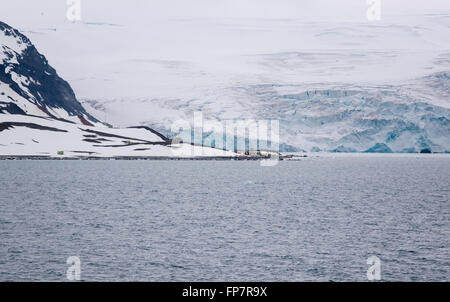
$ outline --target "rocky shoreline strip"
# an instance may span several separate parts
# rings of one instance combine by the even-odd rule
[[[139,160],[156,160],[187,161],[209,161],[213,160],[224,161],[251,161],[266,160],[270,160],[270,158],[263,157],[249,156],[227,157],[214,156],[212,157],[177,157],[155,156],[126,156],[104,157],[89,156],[71,157],[57,157],[34,155],[20,156],[4,155],[0,155],[0,160],[73,160]],[[277,160],[283,160],[287,159],[294,160],[305,156],[281,155]]]

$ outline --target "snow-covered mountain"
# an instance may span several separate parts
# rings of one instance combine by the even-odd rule
[[[193,120],[194,112],[201,111],[206,120],[252,119],[257,120],[276,119],[280,121],[280,135],[282,150],[341,151],[419,152],[428,149],[435,152],[450,151],[449,108],[450,41],[447,36],[450,25],[450,6],[444,1],[432,11],[428,11],[429,2],[423,9],[414,5],[398,5],[400,9],[390,10],[395,1],[384,4],[382,20],[375,22],[366,20],[366,1],[358,1],[357,7],[338,14],[322,5],[291,3],[301,14],[278,18],[270,16],[234,17],[235,11],[224,17],[198,16],[166,16],[152,4],[129,5],[125,2],[116,3],[107,15],[102,8],[107,1],[97,1],[99,9],[83,9],[83,20],[71,24],[48,8],[45,18],[34,16],[22,22],[15,20],[39,48],[43,49],[61,74],[70,82],[80,101],[90,114],[117,127],[138,125],[150,127],[168,136],[175,135],[169,131],[175,120]],[[333,6],[337,12],[343,4],[323,0]],[[182,137],[187,141],[192,137],[188,134]]]
[[[99,121],[86,112],[82,105],[78,102],[72,89],[68,83],[59,77],[55,70],[48,63],[47,59],[37,51],[35,47],[28,38],[15,29],[0,21],[0,60],[1,64],[0,73],[0,113],[22,114],[54,118],[88,125],[92,125],[99,122]]]
[[[57,75],[44,56],[40,54],[28,38],[15,29],[0,21],[0,156],[78,157],[190,157],[219,156],[234,157],[236,153],[178,142],[174,142],[150,128],[146,127],[131,127],[124,129],[113,129],[102,123],[87,112],[77,100],[73,91],[69,84]]]

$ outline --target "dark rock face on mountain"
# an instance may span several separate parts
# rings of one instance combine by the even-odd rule
[[[7,102],[0,102],[0,105],[2,105],[2,107],[0,107],[0,115],[1,113],[20,114],[25,115],[26,113],[19,107],[16,104]]]
[[[66,81],[59,77],[55,69],[50,66],[46,58],[40,54],[28,38],[15,29],[0,21],[0,81],[2,85],[0,88],[9,86],[8,91],[12,90],[16,95],[9,95],[0,89],[0,101],[5,105],[0,107],[1,110],[16,114],[24,112],[28,114],[33,114],[25,109],[26,104],[22,104],[17,98],[17,95],[37,106],[42,111],[50,117],[63,118],[55,115],[50,109],[62,109],[66,112],[68,116],[76,116],[96,122],[98,121],[88,114],[79,102],[78,102],[72,89]]]

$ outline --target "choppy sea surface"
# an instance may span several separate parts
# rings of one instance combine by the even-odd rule
[[[450,156],[423,155],[419,156],[380,156],[365,156],[311,157],[299,161],[281,162],[275,167],[261,167],[258,162],[216,161],[0,161],[0,281],[66,281],[67,257],[76,256],[81,260],[81,280],[89,281],[367,281],[368,257],[377,256],[381,261],[381,278],[385,281],[449,281],[450,271]]]

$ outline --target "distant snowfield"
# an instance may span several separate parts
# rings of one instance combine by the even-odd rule
[[[113,9],[120,4],[113,4],[108,13],[87,3],[82,22],[70,23],[60,15],[13,24],[21,29],[47,57],[49,61],[70,84],[88,112],[100,119],[119,127],[145,125],[166,132],[177,119],[191,120],[195,111],[203,112],[205,119],[280,119],[282,141],[303,150],[341,150],[366,151],[378,143],[387,145],[392,152],[417,152],[424,148],[431,148],[439,152],[450,150],[449,124],[450,114],[449,82],[450,60],[450,8],[447,4],[431,13],[418,9],[409,14],[402,14],[408,7],[391,12],[387,3],[380,22],[369,22],[365,17],[365,0],[354,9],[350,8],[340,17],[332,15],[332,6],[327,6],[329,17],[315,19],[314,12],[297,16],[276,10],[284,4],[272,6],[277,14],[288,17],[260,17],[257,12],[251,17],[232,18],[230,11],[218,17],[192,16],[195,7],[185,16],[158,16],[158,6],[154,2],[134,8]],[[290,10],[301,11],[303,7],[290,1]]]
[[[274,84],[290,85],[294,84],[339,83],[354,84],[398,84],[416,79],[429,74],[449,70],[450,41],[448,34],[450,15],[397,16],[387,17],[379,22],[305,22],[301,20],[241,19],[193,19],[151,20],[113,25],[93,22],[73,23],[63,22],[56,27],[47,29],[31,28],[21,28],[35,43],[39,50],[47,54],[51,64],[71,83],[80,99],[98,99],[102,100],[147,98],[166,99],[199,99],[203,102],[229,102],[229,95],[221,96],[224,89],[239,85]]]

